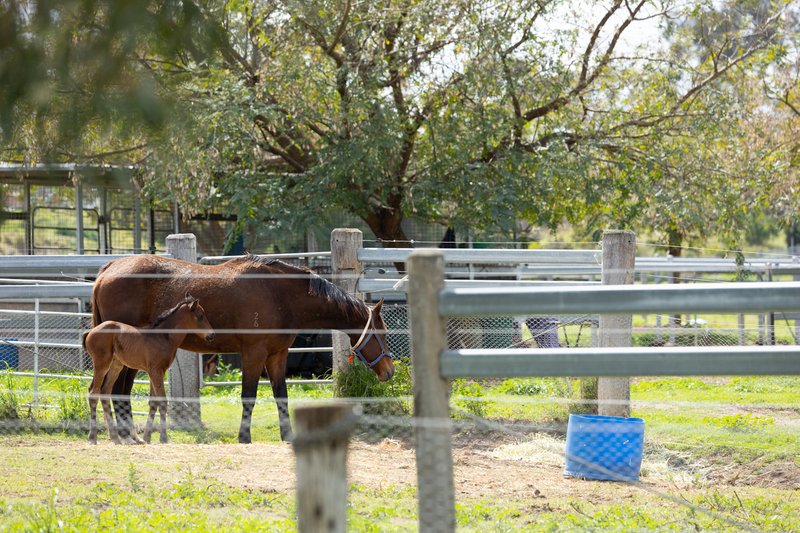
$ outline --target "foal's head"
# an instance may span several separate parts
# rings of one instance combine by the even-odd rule
[[[187,292],[185,298],[177,305],[175,310],[176,328],[188,330],[188,333],[196,334],[205,340],[210,341],[214,339],[215,334],[203,308],[199,303],[198,299],[194,298]]]

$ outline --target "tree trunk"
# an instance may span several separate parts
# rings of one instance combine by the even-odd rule
[[[682,254],[682,249],[683,235],[673,224],[667,232],[668,246],[668,254],[672,257],[679,258]],[[672,272],[670,282],[675,284],[680,283],[681,276],[680,272]],[[678,314],[671,317],[671,319],[676,326],[681,324],[681,315]]]
[[[405,233],[401,226],[404,217],[401,208],[401,201],[399,195],[391,195],[389,199],[390,205],[377,208],[369,213],[364,220],[385,248],[404,248],[411,247],[412,243]],[[404,262],[396,262],[395,266],[401,275],[406,274],[406,267]]]

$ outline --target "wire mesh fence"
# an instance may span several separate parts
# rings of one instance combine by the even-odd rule
[[[569,446],[569,415],[589,411],[597,404],[581,398],[581,380],[563,378],[462,380],[452,382],[449,419],[414,419],[410,387],[402,387],[399,369],[391,385],[401,391],[378,398],[345,398],[362,412],[350,443],[350,530],[433,530],[433,525],[417,522],[420,515],[438,513],[451,504],[445,494],[421,499],[417,473],[423,471],[441,477],[453,474],[455,525],[458,530],[677,529],[788,531],[799,529],[796,493],[800,488],[797,452],[800,447],[797,401],[800,384],[797,377],[634,379],[632,391],[632,415],[644,421],[637,476],[612,470],[619,462],[631,467],[631,453],[623,448],[628,434],[609,448],[608,436],[587,445],[600,451],[588,459]],[[17,480],[15,461],[30,465],[30,457],[59,456],[59,461],[42,461],[49,477],[58,479],[64,489],[104,491],[104,482],[130,494],[168,494],[178,484],[185,497],[176,495],[173,509],[213,523],[213,509],[230,511],[235,528],[246,529],[245,515],[258,517],[263,527],[290,528],[295,524],[290,496],[295,489],[291,451],[281,443],[275,404],[267,384],[260,388],[253,418],[253,447],[235,445],[242,411],[240,386],[204,388],[199,399],[179,399],[200,404],[203,427],[193,431],[180,430],[180,421],[169,428],[171,447],[111,447],[100,413],[101,438],[97,450],[85,446],[89,416],[86,385],[92,369],[80,345],[81,334],[90,326],[88,313],[0,311],[0,356],[10,369],[0,372],[0,460],[6,480]],[[778,315],[683,315],[679,317],[662,315],[634,316],[633,342],[642,345],[728,346],[796,342],[794,321]],[[576,316],[461,317],[447,321],[449,348],[582,347],[595,345],[596,315]],[[387,304],[383,311],[390,351],[399,356],[398,369],[410,360],[408,310],[404,304]],[[432,427],[450,435],[452,467],[418,454],[420,428]],[[334,398],[332,385],[289,385],[290,407]],[[141,433],[149,410],[149,391],[145,380],[132,390],[134,420]],[[126,480],[100,475],[94,465],[104,453],[128,468]],[[211,502],[199,504],[185,496],[195,484],[206,488]],[[178,473],[167,483],[153,470],[139,465],[141,461]],[[23,498],[23,491],[1,480],[3,498]],[[251,510],[266,492],[278,502]],[[586,472],[611,475],[611,482],[598,482]],[[229,369],[231,382],[241,383],[241,374]],[[0,517],[0,522],[16,519],[11,511]],[[222,486],[229,497],[214,496]]]
[[[635,476],[613,470],[629,459],[618,445],[607,447],[599,460],[590,460],[570,449],[567,418],[578,402],[573,379],[520,379],[497,383],[455,383],[449,419],[420,420],[411,416],[413,397],[346,399],[361,413],[350,441],[348,464],[348,529],[355,531],[431,531],[434,525],[417,522],[427,507],[440,514],[448,504],[446,497],[418,500],[418,471],[448,476],[448,466],[417,455],[421,428],[445,430],[451,437],[456,530],[637,530],[792,531],[798,527],[796,493],[800,488],[796,452],[800,439],[796,405],[762,402],[767,391],[786,395],[799,384],[796,378],[672,379],[638,380],[634,387],[633,413],[644,422],[640,469]],[[175,514],[193,516],[185,527],[208,526],[220,512],[229,517],[228,529],[246,530],[243,516],[258,517],[264,529],[289,528],[295,523],[293,498],[297,488],[291,449],[280,442],[275,406],[266,389],[260,392],[254,415],[254,445],[243,447],[234,443],[241,409],[237,392],[214,388],[199,399],[205,427],[192,433],[169,427],[171,446],[111,446],[102,423],[99,446],[86,446],[86,396],[83,386],[50,383],[37,408],[31,408],[25,378],[0,374],[0,406],[7,406],[10,393],[19,395],[17,419],[3,413],[0,435],[5,507],[0,523],[14,519],[14,501],[35,494],[47,506],[47,492],[26,487],[20,476],[47,476],[50,486],[59,488],[66,500],[87,492],[108,498],[107,490],[126,494],[131,506],[120,503],[120,510],[130,512],[144,495],[154,495]],[[329,401],[328,391],[294,386],[290,392],[293,408]],[[141,431],[147,411],[147,387],[134,389],[135,420]],[[597,481],[593,475],[565,475],[570,461],[609,474],[612,481]],[[722,400],[722,395],[747,392],[750,396],[736,404]],[[267,493],[275,505],[262,507],[256,503]],[[171,493],[180,486],[182,495]]]

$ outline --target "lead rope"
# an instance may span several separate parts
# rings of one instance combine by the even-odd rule
[[[363,331],[362,332],[360,337],[357,342],[353,345],[353,349],[357,349],[361,343],[364,339],[371,324],[373,316],[372,312],[372,308],[368,306],[369,315],[368,320]]]

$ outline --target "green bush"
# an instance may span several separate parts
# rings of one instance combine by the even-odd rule
[[[458,409],[471,415],[478,417],[485,417],[486,413],[485,401],[483,400],[484,392],[483,388],[476,382],[463,379],[457,379],[452,382],[451,389],[452,397],[454,405],[458,408],[455,413],[456,417],[462,416]]]
[[[372,371],[358,361],[354,361],[346,366],[343,370],[334,374],[333,393],[335,397],[348,398],[371,398],[377,401],[364,401],[363,410],[365,414],[389,416],[401,416],[410,414],[411,410],[409,403],[402,398],[412,395],[411,375],[409,366],[399,362],[395,362],[395,374],[391,380],[384,382],[380,382]]]

